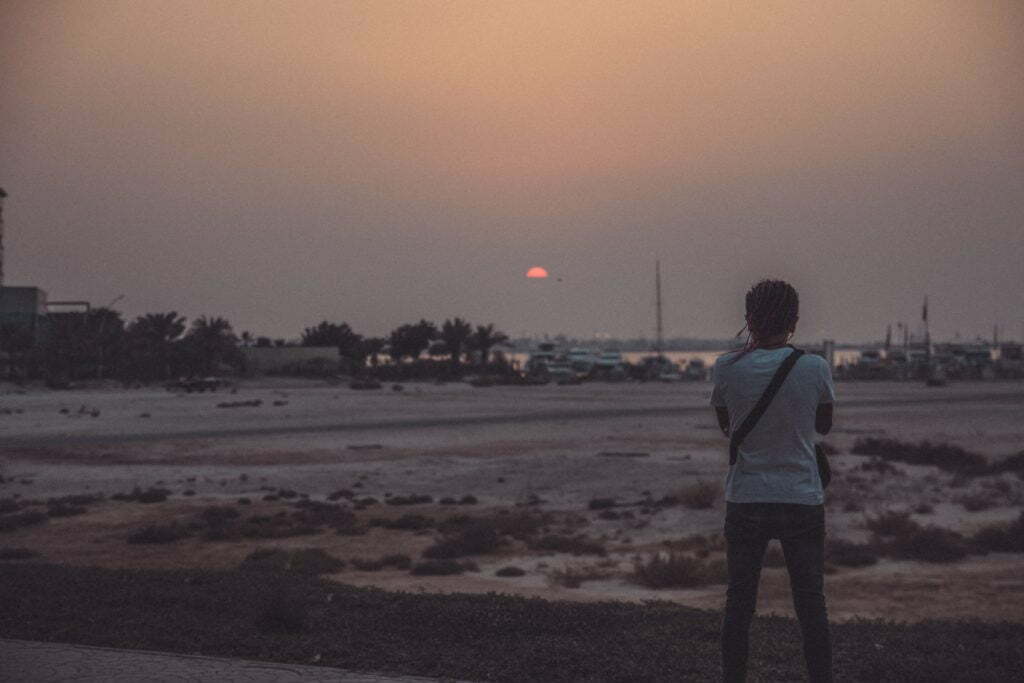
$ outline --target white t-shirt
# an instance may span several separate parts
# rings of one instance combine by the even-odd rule
[[[818,404],[834,402],[834,389],[829,363],[818,355],[804,354],[795,364],[762,417],[740,445],[736,464],[730,468],[726,482],[726,501],[740,503],[768,502],[821,505],[824,497],[815,457],[815,417]],[[727,353],[717,359],[713,370],[714,386],[711,399],[712,406],[728,408],[731,433],[735,433],[761,396],[781,363],[793,350],[787,346],[776,349],[755,349],[732,363],[738,352]]]

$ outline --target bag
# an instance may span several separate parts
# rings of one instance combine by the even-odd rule
[[[743,422],[730,439],[730,466],[735,465],[738,455],[739,446],[763,415],[791,370],[805,351],[791,347],[793,351],[780,365],[763,394]],[[827,487],[831,480],[831,469],[826,455],[820,444],[815,444],[815,454],[819,475],[823,488]]]

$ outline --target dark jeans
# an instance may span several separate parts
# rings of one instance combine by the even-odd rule
[[[775,503],[731,503],[727,504],[725,530],[729,581],[722,635],[722,646],[724,679],[729,682],[746,680],[750,625],[755,611],[761,568],[768,541],[774,537],[780,540],[789,574],[795,610],[799,620],[803,638],[803,649],[810,680],[815,683],[832,681],[831,664],[831,645],[823,586],[823,563],[825,524],[824,506]]]

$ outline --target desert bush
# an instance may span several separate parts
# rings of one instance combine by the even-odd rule
[[[48,505],[47,511],[48,517],[67,517],[85,514],[88,510],[83,506],[66,504],[68,503],[56,502]]]
[[[38,556],[38,553],[26,548],[20,547],[15,547],[13,548],[0,548],[0,561],[18,560],[31,559]]]
[[[53,498],[48,499],[47,505],[59,505],[82,506],[98,503],[103,501],[104,497],[102,494],[74,494]]]
[[[351,499],[356,495],[349,489],[340,489],[333,492],[327,496],[327,500],[332,501],[336,501],[342,498]]]
[[[48,516],[44,513],[33,510],[29,510],[15,514],[10,514],[0,517],[0,532],[9,532],[24,527],[40,524],[48,520]]]
[[[394,520],[381,520],[379,525],[385,528],[397,530],[413,530],[413,531],[431,528],[434,524],[432,519],[419,514],[406,514]]]
[[[515,566],[508,566],[498,569],[494,574],[499,577],[520,577],[525,575],[527,571]]]
[[[599,519],[612,521],[622,519],[622,514],[614,510],[609,509],[601,510],[597,516]]]
[[[919,530],[921,526],[912,520],[909,513],[892,511],[886,511],[874,517],[866,516],[865,521],[866,527],[875,534],[882,537],[905,536],[913,533]]]
[[[717,484],[699,480],[695,483],[678,490],[672,495],[677,498],[681,504],[690,509],[707,509],[712,508],[721,493],[721,487]]]
[[[1005,472],[1011,472],[1024,473],[1024,450],[1004,458],[991,465],[990,470],[991,474],[997,474]]]
[[[414,575],[425,576],[432,575],[439,576],[461,574],[468,570],[466,565],[452,559],[436,559],[418,562],[410,571]]]
[[[996,503],[990,493],[981,491],[976,491],[959,497],[954,501],[963,506],[966,511],[971,512],[983,511],[994,507]]]
[[[0,514],[7,514],[18,511],[21,506],[14,498],[0,498]]]
[[[973,537],[971,542],[977,552],[1024,552],[1024,511],[1016,521],[1009,523],[988,525],[979,529]]]
[[[970,553],[971,547],[961,534],[935,526],[928,526],[894,537],[892,541],[883,546],[885,553],[899,559],[906,559],[937,563],[953,562],[964,558]]]
[[[988,461],[983,455],[969,451],[954,445],[942,443],[934,444],[926,440],[919,443],[905,442],[894,439],[869,437],[857,439],[851,452],[855,454],[877,456],[892,461],[901,461],[910,464],[935,466],[942,470],[970,475],[984,474],[989,468]]]
[[[425,494],[412,494],[408,496],[393,496],[387,499],[387,504],[396,506],[405,505],[427,504],[433,502],[433,497]]]
[[[595,565],[575,564],[569,564],[563,567],[553,569],[547,573],[548,582],[568,588],[579,588],[584,581],[608,578],[612,573],[608,570]]]
[[[373,559],[356,557],[350,559],[350,562],[354,568],[360,571],[378,571],[384,568],[383,562],[379,559]]]
[[[128,544],[158,544],[171,543],[186,537],[188,534],[187,530],[175,524],[156,525],[148,525],[134,532],[127,537]]]
[[[463,495],[459,500],[459,505],[474,505],[478,504],[478,500],[475,496],[471,494]]]
[[[239,505],[251,505],[252,503],[251,499],[247,497],[241,497],[237,499],[236,503]]]
[[[934,507],[930,503],[924,502],[920,503],[914,507],[913,512],[920,515],[928,515],[934,513]]]
[[[829,564],[847,567],[865,567],[877,563],[878,557],[876,550],[871,544],[858,544],[842,539],[827,539],[825,546],[825,561]]]
[[[239,517],[240,513],[236,509],[227,507],[217,506],[208,506],[200,513],[200,517],[204,523],[210,526],[221,526]]]
[[[112,495],[110,499],[126,502],[136,502],[148,504],[153,503],[164,502],[171,493],[171,491],[165,488],[151,487],[145,490],[136,487],[128,494],[120,493]]]
[[[642,586],[655,589],[670,588],[690,588],[715,583],[725,582],[727,580],[724,569],[724,562],[718,561],[706,562],[684,552],[671,551],[667,553],[654,553],[645,560],[635,559],[632,573],[628,576],[632,582]]]
[[[904,476],[905,472],[897,468],[887,461],[879,457],[871,457],[868,461],[861,464],[857,469],[861,471],[878,473],[883,475]]]
[[[455,505],[459,503],[454,497],[445,496],[447,497],[443,497],[438,501],[440,505]]]
[[[529,543],[531,549],[569,553],[576,555],[592,555],[605,556],[607,552],[604,546],[583,536],[571,536],[560,534],[547,534]]]
[[[617,504],[615,498],[594,498],[589,501],[588,505],[588,509],[593,510],[604,510],[615,507]]]
[[[412,564],[411,558],[407,555],[399,553],[384,555],[380,560],[383,566],[391,566],[397,569],[405,570],[411,568]]]
[[[472,555],[486,554],[495,550],[501,545],[501,538],[495,525],[487,520],[475,520],[451,535],[443,538],[422,552],[424,557],[435,559],[448,559]]]
[[[305,548],[293,550],[286,550],[278,548],[268,548],[266,549],[257,549],[245,558],[240,567],[241,569],[261,571],[290,572],[312,576],[340,571],[345,567],[345,562],[331,555],[319,548]]]

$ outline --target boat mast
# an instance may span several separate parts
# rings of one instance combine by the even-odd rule
[[[655,275],[656,293],[656,344],[655,349],[659,360],[662,356],[663,344],[663,331],[662,308],[661,288],[660,267],[660,260],[656,260],[656,271]]]

